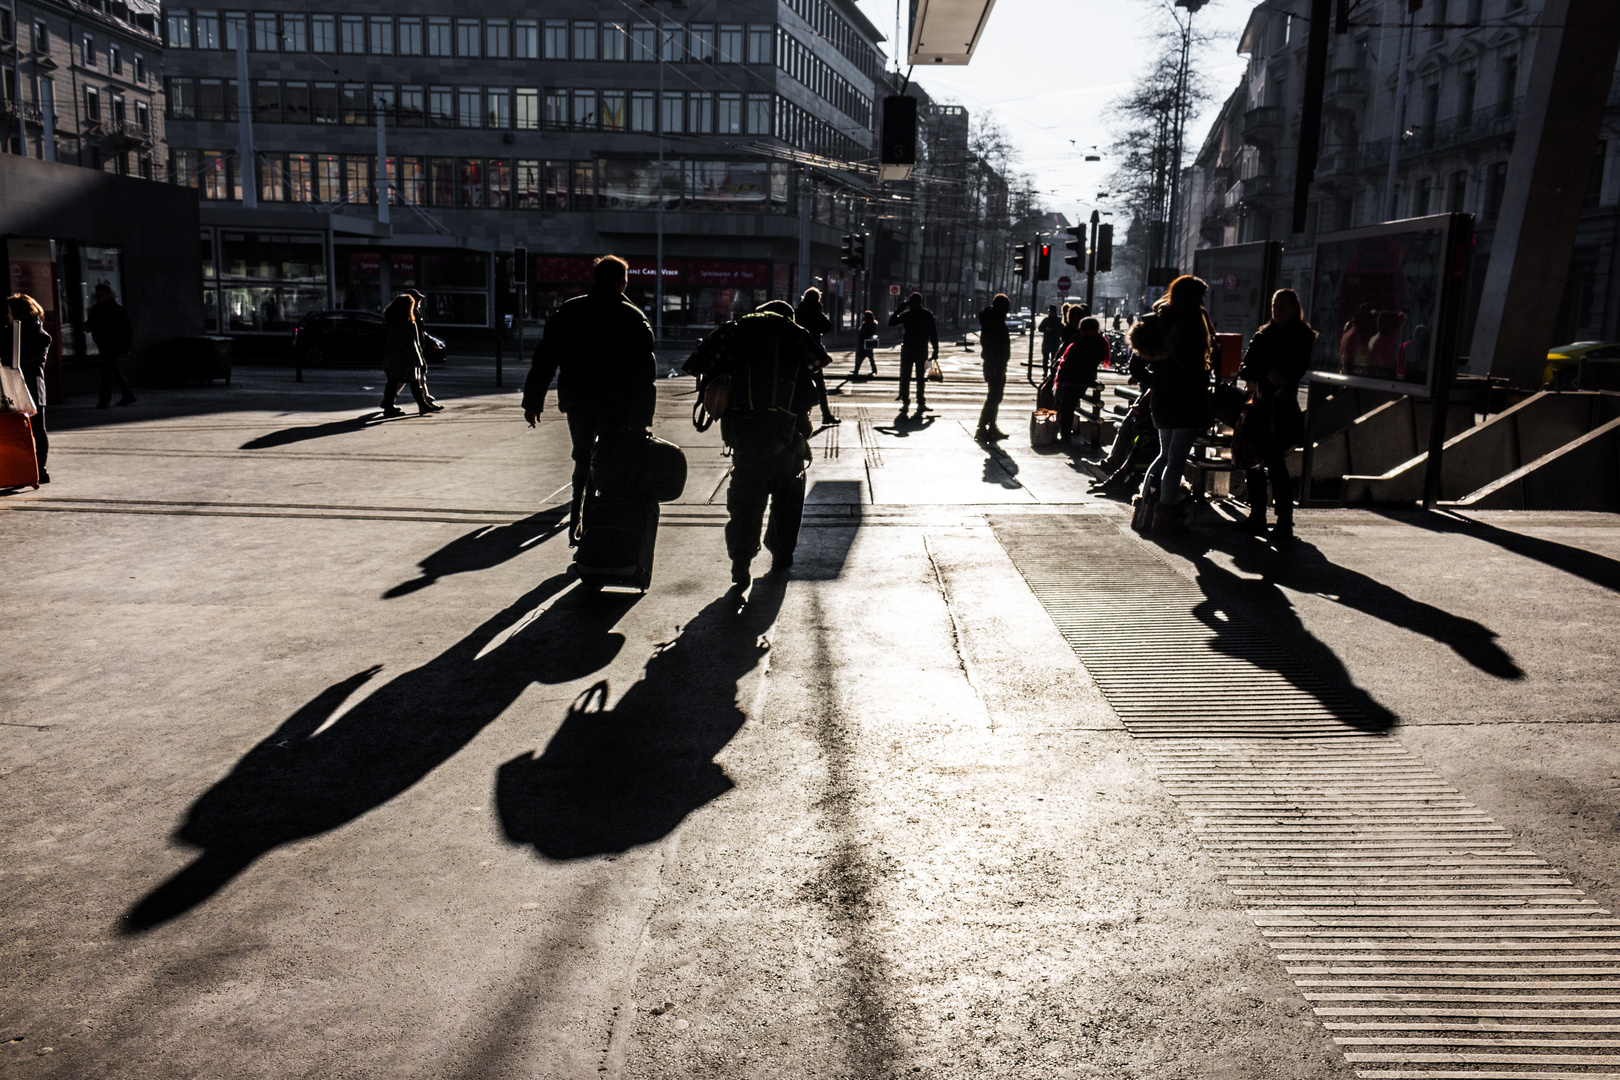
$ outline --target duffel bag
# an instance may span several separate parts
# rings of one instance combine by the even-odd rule
[[[604,434],[598,438],[592,462],[593,488],[611,497],[646,499],[659,502],[675,501],[683,494],[687,471],[687,463],[683,452],[678,446],[644,433]]]

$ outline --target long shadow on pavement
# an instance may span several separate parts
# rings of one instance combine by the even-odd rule
[[[246,450],[274,448],[327,437],[357,432],[385,422],[378,410],[374,409],[368,413],[357,417],[319,424],[294,426],[267,433],[244,442],[240,448]]]
[[[601,669],[619,653],[625,638],[611,630],[638,598],[630,595],[595,596],[578,589],[563,593],[571,578],[559,574],[542,583],[435,658],[388,681],[323,730],[338,708],[381,669],[373,666],[335,684],[304,705],[238,762],[230,773],[197,799],[174,835],[179,842],[202,850],[202,855],[132,907],[121,924],[124,933],[138,933],[167,922],[206,901],[261,856],[279,846],[326,832],[348,823],[406,791],[465,746],[534,683],[556,684],[578,679]],[[536,616],[536,609],[554,597],[557,601]]]
[[[1620,592],[1620,561],[1603,555],[1550,540],[1501,528],[1480,520],[1439,512],[1385,512],[1382,516],[1434,532],[1469,536],[1491,543],[1513,553],[1574,575],[1611,591]]]
[[[491,569],[517,556],[530,547],[547,540],[566,529],[569,509],[566,504],[531,515],[519,521],[500,526],[484,526],[467,533],[424,558],[419,564],[420,576],[392,587],[383,594],[384,599],[397,598],[430,586],[443,577]]]

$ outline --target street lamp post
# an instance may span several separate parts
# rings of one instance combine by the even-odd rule
[[[658,127],[658,153],[656,199],[656,241],[654,274],[655,278],[655,342],[661,344],[664,307],[664,284],[663,279],[665,176],[664,170],[666,134],[664,89],[665,83],[665,57],[667,49],[667,21],[661,12],[659,21],[658,54],[658,96],[655,114]]]
[[[1166,223],[1165,266],[1174,266],[1177,249],[1177,235],[1181,210],[1179,182],[1186,115],[1186,102],[1189,67],[1192,16],[1207,0],[1175,0],[1175,6],[1186,8],[1188,13],[1185,23],[1177,20],[1181,35],[1181,48],[1175,92],[1174,115],[1173,155],[1170,182],[1170,200]]]

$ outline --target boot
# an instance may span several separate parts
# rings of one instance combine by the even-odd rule
[[[1189,531],[1184,519],[1184,509],[1181,505],[1173,506],[1159,503],[1154,506],[1151,529],[1153,535],[1178,536],[1188,535]]]
[[[1152,518],[1152,510],[1154,503],[1151,496],[1145,496],[1139,493],[1131,498],[1132,513],[1130,525],[1135,532],[1145,535],[1150,529]]]
[[[1271,531],[1270,539],[1273,547],[1280,553],[1288,553],[1293,549],[1295,541],[1292,521],[1279,520],[1276,525]]]
[[[1240,531],[1257,536],[1264,536],[1268,530],[1265,505],[1262,503],[1251,506],[1248,516],[1243,520],[1237,523],[1236,528]]]

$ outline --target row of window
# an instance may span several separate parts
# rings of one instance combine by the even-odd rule
[[[827,0],[786,0],[787,6],[814,29],[816,33],[829,42],[854,63],[866,75],[875,82],[883,78],[884,58],[850,23],[842,14],[833,9]]]
[[[245,35],[249,50],[262,52],[333,53],[354,55],[651,62],[660,59],[671,61],[772,64],[772,27],[706,23],[668,24],[554,20],[287,14],[180,10],[167,14],[167,44],[172,49],[236,49],[238,36]]]
[[[93,70],[105,69],[111,75],[124,76],[128,66],[130,79],[139,84],[147,83],[148,74],[144,56],[140,53],[132,53],[126,66],[124,48],[118,44],[109,42],[101,49],[94,34],[86,33],[81,36],[78,59],[80,66]],[[35,55],[47,55],[51,47],[51,29],[44,20],[35,20],[32,27],[32,47]],[[7,10],[4,27],[0,27],[0,37],[10,37],[9,14]]]
[[[121,125],[132,120],[135,126],[144,134],[152,134],[150,105],[145,101],[139,100],[134,103],[133,117],[131,117],[126,96],[110,88],[105,89],[94,86],[85,86],[83,90],[84,96],[84,119],[90,122],[97,123],[108,121]]]
[[[657,163],[647,159],[545,160],[402,156],[389,158],[391,203],[440,208],[574,211],[653,208],[661,196],[666,210],[786,212],[790,173],[784,163],[686,160],[666,160],[660,173]],[[256,180],[261,202],[376,203],[375,156],[261,152]],[[175,183],[193,187],[206,200],[241,200],[243,179],[237,154],[231,151],[177,150],[172,151],[171,178]]]
[[[786,31],[777,28],[777,66],[864,127],[871,128],[873,116],[872,99],[859,91],[807,47]]]
[[[847,158],[865,156],[865,148],[837,128],[785,99],[765,94],[631,91],[590,89],[461,87],[296,81],[258,81],[252,86],[256,122],[270,123],[371,125],[379,113],[393,126],[456,128],[775,136],[797,147]],[[171,78],[168,82],[169,117],[174,120],[235,121],[237,114],[236,80]]]

